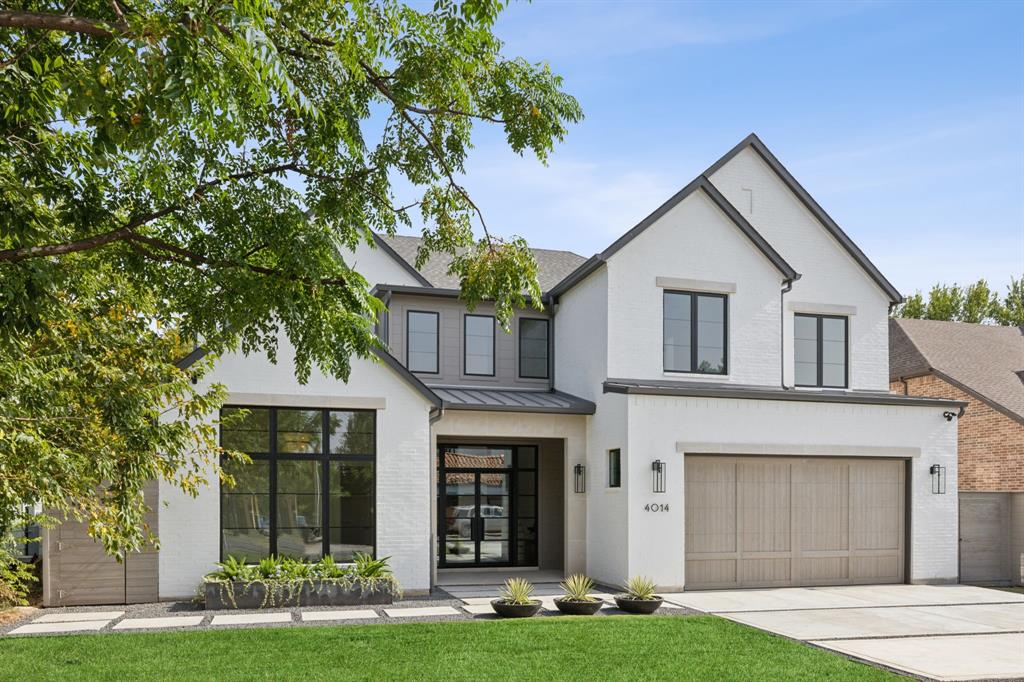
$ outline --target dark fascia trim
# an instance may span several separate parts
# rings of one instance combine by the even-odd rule
[[[893,381],[903,382],[908,379],[917,378],[933,374],[944,381],[957,388],[1011,419],[1019,423],[1024,424],[1024,416],[1017,413],[998,402],[992,399],[941,371],[930,367],[927,371],[890,378]]]
[[[893,405],[966,408],[967,403],[953,400],[915,397],[883,392],[829,391],[812,391],[788,390],[750,386],[702,385],[609,378],[603,384],[604,392],[628,394],[763,400],[775,400],[801,402],[845,403],[876,405]]]
[[[396,251],[381,237],[375,232],[373,232],[373,239],[376,245],[384,251],[396,261],[404,270],[425,287],[431,287],[432,285],[414,266],[407,261]]]
[[[444,410],[513,412],[528,413],[548,413],[569,414],[592,415],[596,413],[596,404],[590,401],[555,390],[547,392],[562,397],[569,401],[572,405],[568,407],[557,407],[514,405],[478,405],[443,401]],[[454,387],[465,391],[464,386]]]
[[[404,379],[436,408],[442,410],[444,409],[444,404],[441,398],[408,369],[396,358],[386,350],[378,347],[374,347],[373,352],[383,363],[390,367]]]
[[[405,367],[392,355],[382,348],[374,347],[373,352],[382,362],[394,370],[437,409],[443,409],[443,402],[439,396],[430,389],[417,377]],[[185,370],[206,355],[208,351],[204,348],[198,347],[174,364],[180,369]]]
[[[463,293],[458,289],[442,288],[430,286],[397,285],[378,283],[370,291],[370,295],[379,298],[387,293],[403,295],[422,296],[459,299]],[[533,300],[529,295],[524,295],[524,300],[528,303]],[[542,296],[542,303],[548,304],[548,296]],[[480,302],[490,302],[489,298]]]
[[[710,177],[746,148],[751,147],[768,165],[797,197],[801,202],[875,282],[890,299],[891,303],[895,305],[903,302],[903,297],[899,292],[882,274],[863,252],[813,198],[764,144],[755,133],[751,133],[704,172],[705,176]]]
[[[549,291],[550,298],[556,299],[578,283],[686,198],[698,190],[703,190],[709,198],[744,234],[782,275],[786,281],[791,281],[799,278],[799,274],[736,209],[712,184],[706,174],[702,174],[688,184],[630,230],[624,234],[603,251],[587,260]]]

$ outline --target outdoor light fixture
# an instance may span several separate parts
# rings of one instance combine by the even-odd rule
[[[929,470],[931,477],[933,494],[946,494],[946,467],[934,463]]]
[[[662,493],[666,492],[665,475],[665,463],[659,459],[652,462],[653,482],[653,492],[658,493]]]
[[[951,411],[944,411],[943,413],[943,417],[945,418],[947,422],[951,422],[952,420],[956,415],[957,414]]]
[[[576,464],[574,467],[574,489],[576,493],[586,493],[585,478],[585,464]]]

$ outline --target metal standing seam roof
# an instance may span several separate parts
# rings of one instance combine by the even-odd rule
[[[933,373],[1017,421],[1024,423],[1024,335],[1024,329],[1015,327],[910,319],[891,319],[889,325],[890,359],[890,379],[897,380]]]
[[[530,412],[576,414],[594,414],[597,408],[593,402],[558,391],[507,390],[471,387],[434,387],[430,389],[441,398],[444,409],[463,410]]]

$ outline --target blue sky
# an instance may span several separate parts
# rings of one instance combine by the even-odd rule
[[[510,6],[496,28],[509,54],[549,62],[583,106],[586,118],[556,150],[548,167],[506,150],[499,129],[479,132],[465,182],[496,233],[524,235],[533,246],[570,249],[587,256],[603,249],[753,130],[903,293],[928,288],[936,281],[967,283],[983,276],[1002,291],[1011,274],[1024,274],[1024,2],[912,3],[712,3],[539,1]]]

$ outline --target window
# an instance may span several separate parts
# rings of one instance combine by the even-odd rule
[[[549,321],[542,319],[521,318],[519,326],[519,378],[530,378],[545,379],[549,378],[549,362],[548,358],[549,344]]]
[[[437,374],[439,370],[438,364],[439,346],[439,313],[435,312],[407,311],[407,368],[412,372]]]
[[[493,316],[467,314],[464,318],[464,374],[473,375],[494,376],[494,367],[495,321]]]
[[[848,386],[847,348],[848,342],[848,318],[834,316],[795,314],[794,339],[795,380],[796,386],[843,388]]]
[[[621,487],[621,456],[620,449],[612,449],[608,451],[608,488],[617,488]]]
[[[348,411],[315,409],[247,408],[241,417],[242,407],[225,407],[222,411],[221,444],[224,448],[242,451],[251,456],[252,464],[242,464],[226,459],[221,462],[226,472],[234,477],[237,485],[221,489],[221,559],[231,555],[251,563],[272,554],[313,560],[328,555],[341,562],[351,561],[356,552],[375,553],[375,413],[371,411]]]
[[[665,291],[663,307],[663,361],[665,371],[704,374],[726,374],[727,366],[727,296],[720,294],[705,294],[671,291]]]

